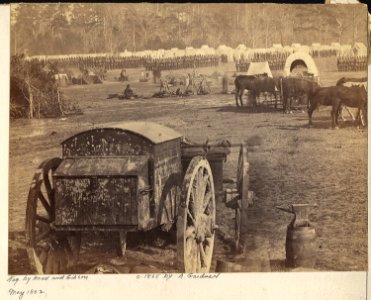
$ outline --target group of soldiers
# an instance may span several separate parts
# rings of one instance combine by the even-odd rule
[[[322,57],[327,57],[336,56],[337,54],[337,50],[335,49],[312,49],[310,53],[310,54],[313,58]]]
[[[48,59],[48,62],[55,63],[60,67],[63,68],[73,67],[77,68],[100,69],[110,70],[113,69],[132,68],[136,68],[143,67],[147,58],[147,57],[132,56],[130,57],[108,56],[102,57],[88,56],[80,57],[68,57],[60,58]]]
[[[357,55],[342,55],[337,57],[337,65],[338,71],[342,71],[346,72],[353,71],[366,71],[367,69],[367,56]]]
[[[215,66],[219,65],[219,55],[190,55],[188,56],[177,57],[171,58],[162,58],[156,59],[150,58],[146,60],[145,65],[146,70],[151,70],[149,71],[158,70],[173,70],[180,69],[195,68]]]
[[[267,61],[271,70],[283,70],[285,65],[286,60],[290,53],[286,52],[275,52],[273,53],[254,53],[254,55],[247,59],[242,55],[240,59],[241,60],[236,61],[236,71],[239,72],[247,72],[248,69],[251,62],[262,62]]]
[[[226,54],[222,54],[221,53],[220,58],[221,63],[228,63],[228,56]]]

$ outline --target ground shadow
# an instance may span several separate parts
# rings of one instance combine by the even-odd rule
[[[255,113],[253,114],[260,113],[282,113],[282,110],[277,108],[265,106],[259,106],[255,108],[250,107],[246,107],[226,106],[221,106],[216,109],[216,111],[221,112],[226,112],[245,113]],[[200,108],[203,109],[215,109],[215,107],[213,108],[208,107],[206,108]]]
[[[319,118],[315,120],[313,120],[312,125],[310,128],[312,129],[335,129],[333,128],[332,128],[332,124],[331,120],[325,118],[321,120]],[[353,129],[351,128],[357,129],[357,124],[353,121],[339,121],[339,129],[346,129],[344,128]],[[309,127],[310,126],[306,125],[307,128],[309,128]]]
[[[270,264],[272,272],[283,272],[288,271],[288,268],[286,268],[286,261],[284,260],[274,259],[276,260],[270,260]]]

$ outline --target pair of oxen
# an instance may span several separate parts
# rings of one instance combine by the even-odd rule
[[[338,128],[338,118],[344,106],[358,109],[356,120],[358,126],[365,126],[367,113],[367,92],[364,86],[344,86],[343,84],[348,81],[346,78],[339,79],[336,86],[324,87],[320,87],[317,82],[306,78],[294,77],[284,77],[272,78],[264,76],[238,75],[235,80],[235,97],[237,106],[243,106],[242,97],[246,88],[255,100],[254,105],[256,105],[256,96],[263,92],[267,92],[276,95],[277,90],[281,92],[283,107],[285,113],[291,111],[292,98],[306,96],[309,120],[309,125],[312,126],[312,114],[319,105],[332,106],[331,116],[333,128]],[[363,81],[364,79],[358,80]]]

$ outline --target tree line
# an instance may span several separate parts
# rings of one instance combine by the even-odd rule
[[[126,50],[133,51],[178,48],[182,49],[188,46],[199,47],[204,44],[214,47],[224,44],[234,48],[241,44],[254,48],[269,47],[274,43],[289,45],[293,43],[310,44],[314,42],[325,44],[336,42],[343,44],[353,44],[358,41],[367,44],[367,7],[360,5],[318,5],[232,4],[205,4],[189,3],[183,4],[151,3],[101,4],[100,3],[84,4],[58,3],[54,4],[12,4],[11,9],[11,54],[43,55],[87,53],[117,53]]]

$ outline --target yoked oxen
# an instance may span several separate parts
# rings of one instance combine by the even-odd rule
[[[308,115],[309,117],[309,126],[313,125],[312,124],[312,116],[313,112],[319,105],[332,106],[331,116],[332,118],[332,128],[338,128],[338,119],[340,108],[343,105],[350,107],[359,108],[358,114],[356,120],[358,120],[358,125],[367,124],[365,119],[363,123],[362,116],[364,116],[367,120],[367,94],[366,90],[364,86],[354,86],[350,87],[342,86],[333,86],[329,87],[318,88],[308,99],[309,101]]]
[[[317,88],[319,88],[319,84],[315,81],[309,79],[296,77],[283,77],[279,79],[280,81],[279,86],[281,91],[283,107],[283,111],[287,113],[291,111],[292,98],[295,97],[305,96],[308,98],[314,93]]]
[[[242,107],[243,105],[242,97],[245,89],[246,89],[251,93],[254,100],[254,106],[256,106],[256,98],[260,93],[264,92],[268,92],[274,94],[276,98],[277,81],[272,78],[268,77],[266,73],[262,76],[250,75],[240,75],[236,77],[235,82],[235,95],[236,105]],[[238,99],[241,101],[239,105]]]

